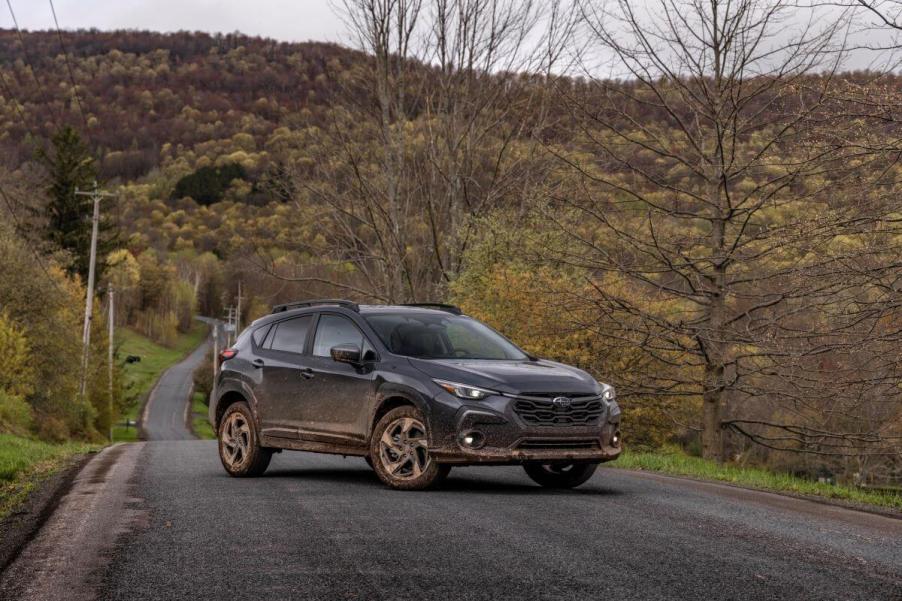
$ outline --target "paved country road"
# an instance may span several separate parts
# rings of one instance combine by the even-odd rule
[[[584,487],[566,493],[535,487],[518,468],[457,468],[440,490],[417,493],[394,492],[383,487],[361,459],[286,452],[276,456],[264,478],[232,480],[220,467],[214,441],[153,441],[110,448],[91,461],[37,538],[4,575],[0,598],[138,600],[252,599],[571,600],[677,599],[902,600],[902,521],[778,495],[649,474],[602,468]],[[183,411],[182,400],[156,404]]]
[[[202,362],[212,343],[208,338],[184,360],[167,370],[160,378],[148,398],[141,424],[142,437],[146,440],[191,440],[195,438],[188,428],[186,411],[188,407],[186,400],[193,390],[193,372]]]

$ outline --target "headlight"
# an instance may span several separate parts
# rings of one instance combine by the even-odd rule
[[[608,387],[603,391],[602,396],[605,401],[613,401],[616,397],[616,393],[614,387]]]
[[[448,392],[460,398],[472,400],[480,400],[488,396],[498,394],[497,392],[485,389],[447,381],[435,379],[434,382],[439,386]]]

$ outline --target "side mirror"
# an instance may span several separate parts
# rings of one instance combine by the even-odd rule
[[[356,345],[350,344],[343,345],[339,345],[331,348],[330,353],[333,360],[337,362],[347,363],[356,365],[360,363],[361,350]]]

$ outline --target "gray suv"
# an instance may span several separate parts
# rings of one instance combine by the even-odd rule
[[[231,476],[255,476],[263,474],[274,452],[287,449],[364,457],[381,480],[390,487],[408,490],[423,489],[445,478],[453,465],[522,465],[529,477],[542,486],[564,488],[579,486],[591,477],[599,463],[616,459],[621,452],[620,413],[613,388],[575,367],[533,357],[489,327],[449,305],[359,305],[345,300],[317,300],[278,305],[271,314],[252,323],[219,358],[220,367],[209,417],[218,434],[221,463]]]

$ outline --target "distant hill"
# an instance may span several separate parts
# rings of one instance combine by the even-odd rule
[[[329,102],[330,90],[325,72],[342,70],[361,56],[350,49],[326,43],[286,43],[234,34],[227,35],[186,32],[168,34],[134,31],[101,32],[94,30],[62,33],[65,54],[55,31],[19,32],[0,29],[0,150],[11,168],[32,157],[31,137],[45,138],[63,122],[78,126],[102,160],[101,173],[106,178],[135,179],[159,165],[161,147],[167,143],[188,148],[208,140],[229,138],[239,132],[252,135],[261,143],[274,129],[305,109],[314,114]]]

